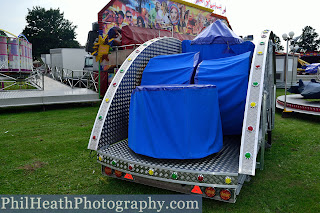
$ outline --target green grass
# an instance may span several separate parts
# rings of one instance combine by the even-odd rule
[[[49,106],[45,112],[40,107],[32,108],[0,109],[0,194],[174,194],[174,192],[105,177],[100,174],[100,166],[96,163],[96,159],[89,156],[90,152],[86,148],[97,111],[100,106],[76,105]],[[203,199],[203,212],[320,212],[320,117],[314,116],[295,114],[288,118],[281,118],[281,111],[276,111],[276,117],[275,128],[273,132],[273,147],[265,152],[265,170],[256,170],[256,176],[252,178],[250,182],[245,183],[235,204],[225,203],[213,200]],[[284,94],[283,90],[277,90],[277,95]]]
[[[27,82],[21,82],[14,84],[14,82],[6,82],[2,85],[0,82],[0,89],[2,89],[2,86],[7,89],[4,90],[18,90],[33,89],[38,89],[28,84],[25,83]]]

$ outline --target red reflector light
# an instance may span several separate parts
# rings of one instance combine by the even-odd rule
[[[123,177],[130,180],[133,180],[133,176],[131,174],[127,174]]]
[[[253,131],[253,127],[251,126],[249,126],[248,129],[248,131],[252,132]]]
[[[122,176],[122,172],[117,170],[115,170],[115,175],[120,178]]]
[[[190,191],[193,193],[199,194],[203,194],[199,186],[194,186],[194,188]]]
[[[226,200],[226,201],[230,199],[231,198],[231,194],[230,190],[226,189],[220,191],[220,195],[221,199]]]
[[[207,187],[205,190],[205,194],[209,197],[214,197],[216,193],[215,189],[212,187]]]
[[[106,168],[104,170],[107,175],[112,175],[112,169],[108,167],[104,167]]]

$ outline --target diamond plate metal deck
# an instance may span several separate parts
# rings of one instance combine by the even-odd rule
[[[234,187],[235,188],[238,181],[239,155],[241,136],[224,136],[224,147],[220,152],[201,159],[183,160],[179,160],[157,159],[137,154],[130,149],[127,144],[127,140],[125,140],[118,142],[98,151],[98,161],[104,165],[114,169],[140,176],[144,176],[151,179],[164,180],[171,182],[188,183],[193,182],[199,185],[205,185],[212,184],[225,185],[230,188]],[[200,174],[204,176],[204,181],[200,183],[197,178]],[[178,178],[173,180],[171,176],[173,172],[177,173]],[[225,182],[225,178],[231,178],[231,182],[229,186]],[[148,174],[150,169],[154,171],[153,175]],[[131,166],[131,171],[129,168]]]

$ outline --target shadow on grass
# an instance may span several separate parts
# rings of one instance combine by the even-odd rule
[[[101,103],[99,102],[89,102],[87,103],[78,103],[60,104],[46,105],[26,106],[21,106],[5,108],[0,108],[0,114],[15,114],[29,112],[36,112],[47,111],[58,110],[71,109],[85,107],[99,107]]]
[[[320,123],[320,116],[308,114],[301,113],[295,112],[293,112],[289,114],[288,117],[289,118],[297,119],[302,120],[308,121],[313,123],[318,124]],[[277,112],[280,116],[282,114],[283,110],[281,109],[276,108],[276,114]]]

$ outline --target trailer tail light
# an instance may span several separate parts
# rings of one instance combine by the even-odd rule
[[[207,187],[205,190],[205,194],[209,197],[214,197],[216,193],[216,190],[212,187]]]
[[[115,170],[115,173],[116,177],[120,178],[122,176],[122,172],[117,170]]]
[[[108,167],[106,167],[104,168],[105,174],[106,174],[110,176],[111,174],[112,176],[112,169]]]
[[[222,200],[226,200],[227,201],[231,198],[231,194],[230,190],[226,189],[224,189],[220,191],[220,197]]]

